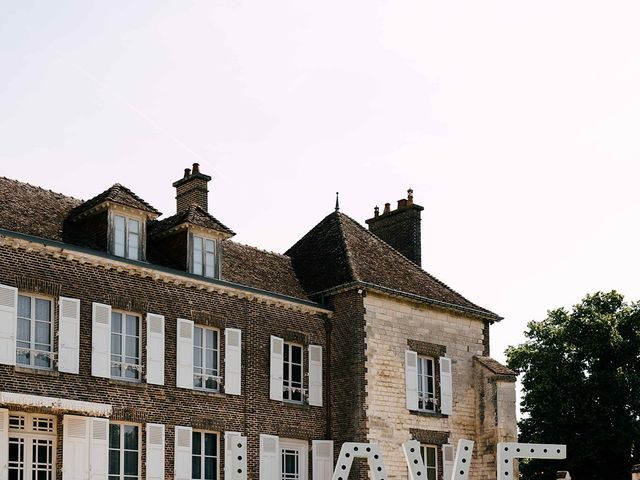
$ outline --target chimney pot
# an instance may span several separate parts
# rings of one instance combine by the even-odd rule
[[[193,173],[195,174],[200,173],[199,168],[199,163],[193,163]]]
[[[374,217],[378,217],[379,215],[379,208],[380,207],[376,206],[374,208]]]
[[[185,168],[184,173],[184,177],[182,178],[188,178],[190,176],[191,172],[191,170],[189,168]]]
[[[385,205],[383,213],[384,214],[390,213],[390,203],[385,203]]]
[[[413,189],[411,188],[409,188],[407,192],[408,192],[408,195],[407,200],[409,205],[412,205],[413,203]]]

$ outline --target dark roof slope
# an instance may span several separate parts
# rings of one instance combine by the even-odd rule
[[[104,202],[108,201],[137,209],[151,213],[157,216],[161,215],[161,213],[126,187],[117,183],[111,187],[98,195],[86,201],[80,205],[71,213],[70,217],[74,217]]]
[[[418,296],[435,302],[473,311],[486,317],[500,319],[497,315],[471,302],[409,260],[385,242],[367,230],[348,216],[339,212],[334,212],[325,218],[285,253],[292,258],[294,267],[306,290],[311,294],[353,282],[361,282],[371,284],[400,293]]]
[[[186,223],[199,226],[224,233],[231,236],[235,235],[235,233],[203,209],[198,205],[192,203],[189,208],[172,216],[162,220],[151,223],[149,229],[150,235],[157,235],[166,231],[178,225]]]
[[[80,200],[47,190],[25,183],[3,177],[0,177],[0,227],[9,230],[57,241],[63,241],[63,224],[70,211],[82,203]]]
[[[223,241],[222,246],[222,275],[224,280],[307,300],[308,298],[295,273],[289,257],[230,241]]]
[[[485,356],[476,356],[475,359],[487,368],[492,372],[498,375],[518,376],[517,372],[503,365],[499,362],[491,357]]]

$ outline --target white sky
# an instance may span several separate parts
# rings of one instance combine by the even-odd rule
[[[638,159],[640,152],[640,5],[635,1],[496,1],[326,0],[322,2],[241,0],[199,1],[55,1],[3,0],[0,4],[0,174],[87,200],[118,181],[168,215],[175,213],[173,182],[196,160],[212,178],[210,212],[238,233],[235,240],[281,253],[333,209],[335,191],[340,191],[341,210],[362,223],[376,206],[405,197],[408,186],[414,189],[416,203],[423,205],[423,267],[473,301],[506,317],[492,329],[492,355],[502,361],[505,346],[521,342],[527,320],[544,318],[547,309],[575,304],[589,291],[617,289],[631,300],[640,299]]]

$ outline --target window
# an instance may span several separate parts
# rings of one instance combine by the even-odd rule
[[[140,381],[141,376],[140,349],[140,317],[138,316],[122,312],[112,311],[111,322],[111,377],[135,381]]]
[[[56,437],[54,417],[38,414],[15,413],[11,412],[9,416],[8,474],[8,479],[25,480],[29,479],[46,480],[54,480],[54,474],[56,453],[55,448]]]
[[[421,456],[426,468],[427,475],[425,480],[437,480],[438,476],[437,457],[437,447],[432,445],[426,445],[420,444],[420,452]]]
[[[192,479],[213,480],[218,479],[218,434],[198,431],[193,431],[192,436]]]
[[[221,378],[219,375],[219,332],[216,330],[194,326],[193,361],[193,381],[194,388],[210,391],[218,391]]]
[[[47,299],[24,295],[18,295],[18,303],[16,349],[16,364],[43,369],[52,369],[54,355],[52,341],[53,318],[52,301]]]
[[[281,476],[281,480],[306,480],[307,476],[308,446],[306,441],[291,439],[280,439],[280,453],[281,457],[280,462]]]
[[[303,346],[285,342],[283,356],[283,400],[288,401],[302,403],[304,398],[303,379]]]
[[[113,251],[114,255],[130,259],[137,260],[141,258],[140,254],[141,238],[141,221],[120,215],[114,215],[114,219],[113,224],[114,228],[113,243]]]
[[[203,237],[192,235],[192,252],[191,273],[211,278],[218,278],[217,267],[217,245],[215,240]]]
[[[418,356],[417,369],[418,380],[417,384],[418,394],[418,410],[427,411],[435,411],[436,400],[435,395],[435,385],[434,362],[433,358]]]
[[[139,427],[136,425],[117,423],[109,423],[109,480],[137,480],[140,478],[139,473]]]

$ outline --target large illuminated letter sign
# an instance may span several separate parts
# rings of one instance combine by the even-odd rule
[[[452,473],[451,478],[443,480],[467,480],[471,461],[474,442],[469,440],[459,440]],[[413,440],[403,443],[403,449],[412,480],[422,480],[427,478],[426,468],[420,453],[420,442]]]
[[[243,436],[234,435],[231,442],[231,480],[247,480],[247,438]]]
[[[513,478],[513,458],[519,458],[550,459],[566,459],[566,445],[515,443],[506,442],[497,444],[497,479],[510,480]]]
[[[377,444],[345,442],[342,446],[336,467],[333,474],[332,480],[347,480],[354,458],[366,458],[374,480],[386,480],[387,476],[379,446]]]

